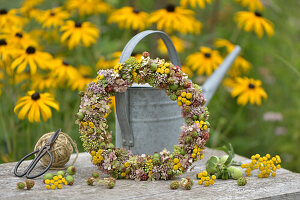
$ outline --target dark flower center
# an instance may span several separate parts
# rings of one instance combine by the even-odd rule
[[[62,64],[66,66],[70,65],[69,64],[67,61],[63,61]]]
[[[256,11],[254,14],[256,15],[254,16],[261,17],[262,17],[262,14],[261,13]]]
[[[165,9],[169,12],[174,12],[175,10],[175,6],[171,4],[168,4]]]
[[[14,35],[17,37],[22,38],[23,36],[23,34],[19,32],[18,32]]]
[[[33,54],[37,51],[36,50],[34,47],[30,46],[26,49],[26,53],[29,54]]]
[[[76,28],[80,28],[82,25],[82,23],[80,22],[75,22],[75,26]]]
[[[211,54],[210,53],[206,53],[203,55],[207,58],[210,58],[211,56]]]
[[[56,13],[52,12],[51,11],[50,16],[55,16],[55,14]]]
[[[31,95],[31,99],[36,101],[37,100],[40,98],[40,94],[37,92],[35,92],[35,93]]]
[[[5,9],[0,9],[0,15],[4,15],[7,14],[7,10]]]
[[[141,11],[140,10],[135,8],[134,10],[133,8],[133,12],[137,14]]]
[[[1,39],[0,42],[0,46],[8,45],[7,44],[7,43],[5,39]]]
[[[255,85],[251,83],[247,86],[251,89],[254,89],[255,87]]]

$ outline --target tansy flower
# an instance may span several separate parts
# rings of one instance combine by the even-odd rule
[[[35,121],[40,123],[40,113],[42,116],[44,121],[47,121],[52,115],[51,109],[48,107],[51,107],[59,111],[59,104],[57,103],[52,95],[48,93],[39,93],[35,91],[29,91],[26,96],[23,97],[18,100],[14,109],[14,113],[18,113],[18,119],[23,120],[26,116],[31,123]]]
[[[184,7],[187,7],[189,4],[192,8],[196,8],[197,4],[200,8],[204,9],[205,7],[206,2],[208,4],[209,4],[213,1],[211,0],[180,0],[180,5]]]
[[[218,68],[218,67],[222,62],[223,59],[222,58],[217,50],[213,50],[210,48],[202,46],[199,52],[194,53],[190,55],[186,58],[186,65],[192,67],[193,71],[197,70],[197,74],[200,75],[206,73],[206,75],[208,75],[212,74],[213,71]]]
[[[61,59],[56,59],[53,63],[53,69],[51,73],[51,74],[53,78],[60,82],[68,81],[74,79],[78,72],[76,70],[76,68],[75,68],[66,61],[65,61]]]
[[[111,9],[110,5],[106,3],[102,0],[68,0],[66,3],[66,5],[67,9],[71,11],[76,10],[78,11],[80,16],[96,14],[101,13],[108,13]]]
[[[47,89],[54,88],[56,87],[57,82],[53,77],[48,74],[45,75],[37,73],[33,76],[32,75],[31,81],[32,83],[31,88],[35,90],[44,91]]]
[[[29,34],[23,31],[22,29],[14,27],[15,28],[5,29],[3,30],[3,34],[0,35],[0,38],[5,38],[8,42],[9,40],[10,45],[16,48],[24,48],[28,46],[37,46],[37,43],[31,38]]]
[[[42,27],[46,27],[46,28],[62,26],[64,24],[64,20],[68,18],[69,18],[69,13],[63,10],[62,7],[58,7],[52,9],[43,11],[41,16],[38,19],[39,22],[42,23]]]
[[[117,23],[120,28],[123,28],[137,30],[141,31],[145,29],[147,25],[148,15],[147,13],[131,7],[124,7],[114,11],[110,16],[108,20],[108,23]]]
[[[181,38],[174,36],[172,36],[170,37],[178,53],[180,53],[184,51],[184,41],[180,39]],[[166,47],[162,39],[161,38],[158,42],[158,50],[163,54],[168,54],[167,48]]]
[[[91,77],[92,73],[92,69],[90,67],[86,66],[80,66],[78,69],[77,73],[75,74],[73,79],[70,79],[69,84],[72,90],[76,90],[83,91],[86,87],[88,83],[89,83],[96,79]]]
[[[181,7],[176,7],[170,4],[165,7],[167,8],[162,9],[152,12],[150,17],[149,19],[149,23],[154,23],[157,25],[157,29],[166,31],[168,33],[172,33],[173,31],[177,31],[184,34],[189,33],[194,33],[199,34],[202,26],[201,22],[197,21],[194,16],[195,13],[191,10],[186,9]]]
[[[240,11],[235,15],[235,19],[237,22],[240,29],[243,27],[246,32],[253,32],[253,30],[260,39],[264,34],[264,30],[268,36],[272,36],[274,33],[273,23],[270,21],[262,17],[262,14],[258,12]]]
[[[233,97],[234,97],[238,96],[237,103],[242,105],[245,106],[248,102],[251,104],[255,104],[259,106],[261,105],[261,98],[267,98],[267,95],[263,88],[261,86],[262,82],[259,80],[253,80],[255,79],[245,77],[245,78],[238,77],[237,79],[236,77],[236,83],[231,93]]]
[[[244,7],[248,7],[250,11],[255,11],[257,10],[262,11],[263,9],[263,5],[260,0],[234,0],[239,3]]]
[[[89,22],[85,22],[81,23],[82,22],[75,22],[70,20],[66,22],[66,25],[62,26],[60,30],[64,32],[61,37],[61,42],[68,41],[68,45],[69,49],[73,48],[81,42],[82,42],[85,47],[87,47],[94,43],[96,43],[96,41],[99,36],[99,30],[93,24]]]
[[[21,73],[25,70],[27,65],[29,66],[31,74],[35,74],[37,70],[37,66],[43,69],[47,69],[51,67],[52,56],[48,53],[39,51],[34,47],[33,46],[29,46],[25,49],[21,49],[15,50],[14,54],[13,55],[14,59],[11,65],[12,70],[13,70],[18,67],[17,72],[17,73]]]

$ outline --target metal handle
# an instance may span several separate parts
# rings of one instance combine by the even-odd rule
[[[127,91],[123,93],[117,93],[116,96],[116,113],[117,117],[120,127],[122,139],[122,142],[123,146],[133,147],[134,145],[134,138],[132,129],[130,125],[129,118],[129,100],[128,91]],[[159,35],[162,40],[167,48],[170,60],[173,64],[177,66],[181,66],[179,57],[177,52],[169,36],[165,33],[161,31],[146,30],[134,36],[126,45],[122,52],[121,56],[118,63],[122,63],[126,61],[131,55],[134,49],[139,42],[148,35],[155,34]]]

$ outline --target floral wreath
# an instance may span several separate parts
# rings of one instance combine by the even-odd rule
[[[203,149],[209,137],[210,126],[208,120],[209,115],[201,89],[198,85],[189,80],[187,75],[183,73],[180,67],[159,58],[151,59],[149,52],[144,52],[140,62],[133,57],[130,58],[123,63],[118,63],[113,69],[99,70],[96,80],[88,84],[86,92],[81,92],[81,103],[79,111],[76,115],[77,119],[75,123],[79,124],[80,137],[83,143],[84,148],[92,157],[92,161],[101,171],[119,179],[148,180],[171,179],[182,174],[195,161],[203,158]],[[182,115],[185,119],[186,125],[182,126],[179,140],[179,144],[174,146],[174,152],[171,153],[165,149],[159,153],[156,152],[152,155],[135,155],[130,151],[123,148],[115,148],[112,142],[112,132],[108,130],[108,126],[106,117],[111,111],[109,107],[110,102],[110,98],[119,92],[125,92],[134,82],[141,84],[147,83],[153,87],[164,90],[169,97],[181,107]]]

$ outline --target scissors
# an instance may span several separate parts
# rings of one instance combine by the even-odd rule
[[[50,152],[50,149],[51,147],[58,137],[61,130],[61,128],[60,128],[50,137],[42,148],[31,153],[22,158],[17,164],[14,169],[14,174],[19,177],[26,176],[26,178],[31,179],[41,176],[43,174],[47,171],[48,171],[52,164],[53,158]],[[46,169],[39,174],[31,176],[30,175],[30,174],[39,161],[47,152],[49,154],[50,160],[49,164]],[[19,174],[17,171],[19,166],[21,165],[21,163],[29,157],[33,155],[34,154],[36,154],[35,158],[34,158],[25,171]]]

